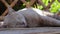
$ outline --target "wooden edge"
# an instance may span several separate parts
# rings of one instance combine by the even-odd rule
[[[28,33],[24,33],[27,34],[60,34],[60,32],[56,31],[58,32],[40,32]]]
[[[7,30],[31,30],[42,29],[42,30],[45,29],[43,30],[47,29],[51,29],[49,30],[53,29],[57,29],[55,30],[59,29],[60,31],[60,27],[37,27],[33,28],[0,28],[0,31]]]

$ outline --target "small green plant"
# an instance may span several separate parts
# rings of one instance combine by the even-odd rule
[[[49,11],[50,9],[50,12],[54,13],[58,13],[56,12],[60,11],[60,2],[57,0],[55,0],[50,7]],[[42,1],[45,5],[46,7],[49,3],[50,2],[53,0],[42,0]],[[43,6],[37,4],[37,8],[41,10],[42,8],[43,10]]]
[[[54,0],[56,1],[51,5],[50,11],[53,13],[55,13],[59,11],[60,7],[60,2],[59,4],[58,0]]]

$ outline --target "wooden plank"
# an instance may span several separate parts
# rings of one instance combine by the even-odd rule
[[[41,32],[43,33],[39,32],[34,32],[36,33],[25,33],[28,34],[60,34],[60,32]]]
[[[0,30],[0,34],[8,34],[6,33],[11,34],[54,34],[58,33],[56,34],[60,33],[60,27],[39,27],[35,28],[1,28]],[[1,31],[1,29],[2,29],[2,30]]]

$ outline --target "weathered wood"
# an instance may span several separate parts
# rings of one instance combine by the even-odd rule
[[[35,0],[31,0],[30,2],[30,6],[31,6],[37,1]]]
[[[45,4],[41,1],[43,0],[38,0],[38,3],[44,7],[42,8],[46,8]]]
[[[28,34],[60,34],[60,32],[41,32],[43,33],[39,32],[36,32],[32,33],[25,33]]]
[[[52,0],[46,7],[45,9],[44,7],[44,10],[48,10],[51,6],[51,4],[56,0]]]
[[[1,28],[0,30],[0,34],[8,34],[6,33],[11,34],[59,34],[60,32],[60,27],[41,27],[37,28]]]
[[[21,0],[26,6],[26,8],[30,8],[34,3],[36,0],[30,0],[30,2],[28,4],[25,0]]]
[[[15,5],[18,1],[19,0],[14,0],[11,4],[10,6],[12,7],[16,6]],[[8,9],[6,9],[2,15],[3,16],[4,16],[8,13]],[[5,0],[1,0],[5,5],[7,8],[7,2]]]

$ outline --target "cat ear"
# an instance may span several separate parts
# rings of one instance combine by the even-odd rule
[[[8,14],[10,14],[16,11],[14,9],[13,10],[11,6],[8,6]]]

